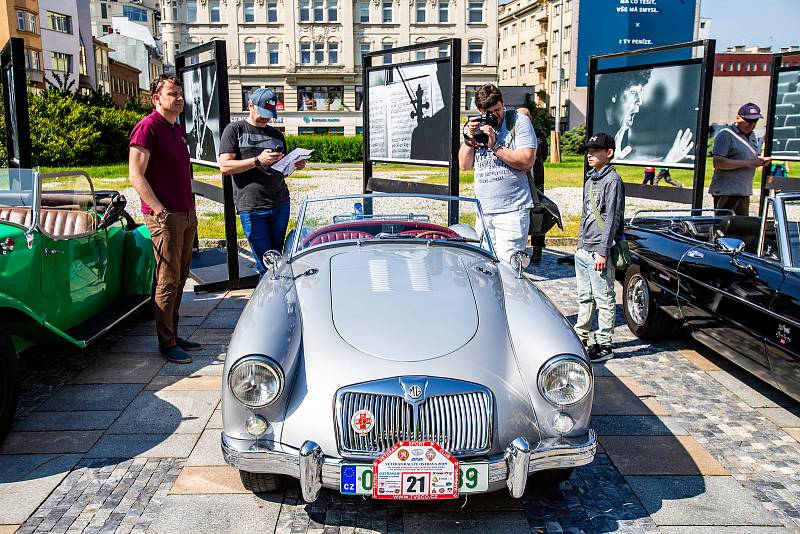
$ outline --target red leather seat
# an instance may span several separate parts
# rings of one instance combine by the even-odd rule
[[[367,232],[346,230],[339,230],[337,231],[333,231],[320,234],[316,236],[309,242],[307,246],[314,246],[335,241],[343,240],[358,239],[371,238],[375,236]]]

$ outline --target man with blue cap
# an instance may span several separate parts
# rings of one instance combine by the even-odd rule
[[[272,169],[273,165],[286,155],[286,141],[283,133],[267,123],[277,118],[278,98],[270,88],[260,88],[253,91],[248,100],[249,113],[245,120],[231,122],[222,133],[219,160],[222,173],[231,175],[234,188],[234,202],[256,263],[256,269],[261,277],[266,271],[262,260],[264,253],[270,250],[282,251],[290,213],[290,197],[283,173]],[[304,169],[305,161],[297,161],[295,169]]]

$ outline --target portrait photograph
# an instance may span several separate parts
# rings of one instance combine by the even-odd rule
[[[184,71],[182,77],[185,104],[183,115],[183,124],[191,159],[207,162],[216,163],[221,131],[219,115],[219,89],[216,83],[216,65],[209,65],[203,68]]]

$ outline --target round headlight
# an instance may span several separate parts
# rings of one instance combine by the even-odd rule
[[[591,388],[591,374],[586,364],[579,358],[572,356],[558,356],[546,363],[540,374],[538,383],[541,394],[551,403],[561,406],[574,404],[582,400],[589,392]]]
[[[254,408],[266,406],[275,401],[282,391],[283,385],[283,372],[275,362],[263,356],[251,356],[241,360],[234,365],[229,374],[229,386],[235,398],[245,405]]]

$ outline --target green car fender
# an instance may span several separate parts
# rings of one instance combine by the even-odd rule
[[[152,294],[154,281],[155,261],[151,236],[146,226],[140,225],[126,232],[124,260],[124,286],[121,291],[126,295],[135,295]]]

